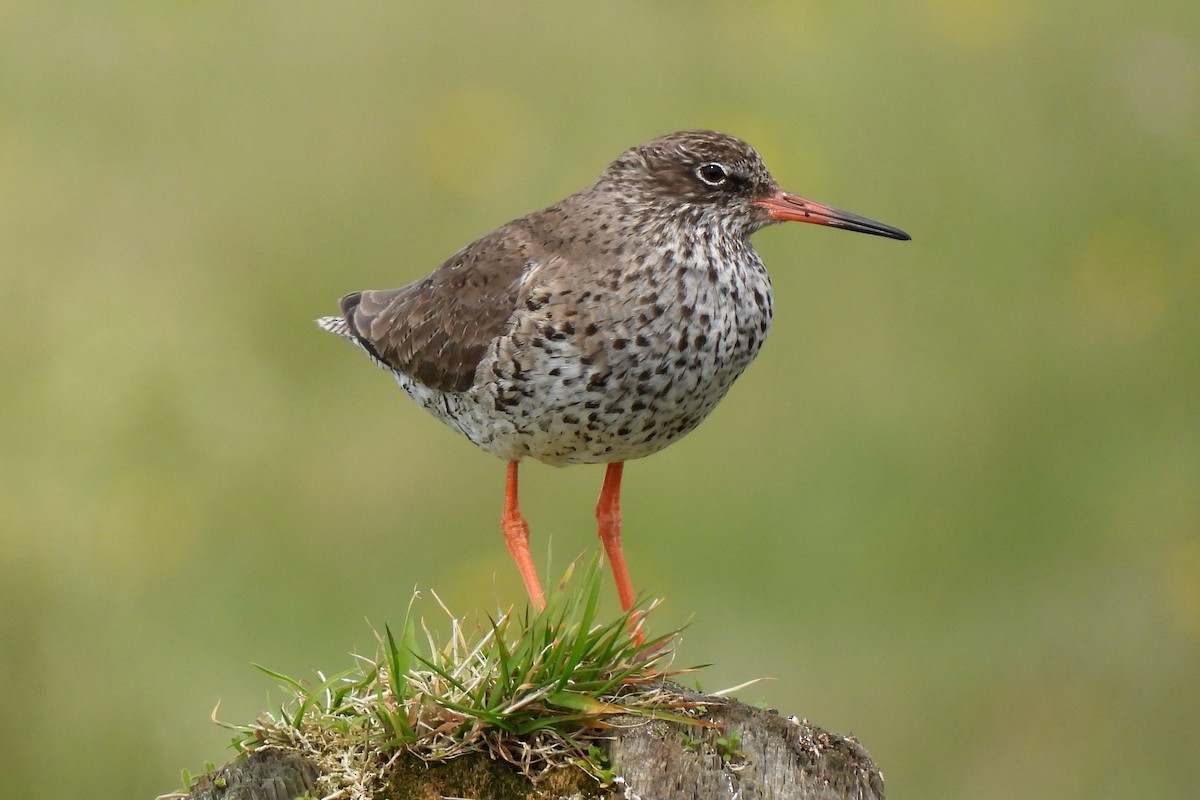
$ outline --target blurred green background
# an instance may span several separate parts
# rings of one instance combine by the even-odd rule
[[[886,774],[890,798],[1194,797],[1200,765],[1200,4],[986,0],[820,4],[790,2],[538,3],[33,3],[0,5],[0,501],[3,507],[0,640],[0,796],[141,798],[178,788],[178,771],[228,759],[227,736],[208,716],[242,723],[283,698],[251,661],[297,676],[349,667],[349,650],[373,651],[370,626],[400,619],[413,586],[435,588],[453,610],[495,609],[523,598],[499,530],[504,468],[421,411],[359,353],[312,325],[347,290],[396,286],[422,276],[470,239],[586,185],[625,148],[676,128],[715,127],[751,141],[787,189],[908,229],[910,244],[802,226],[776,226],[755,239],[776,283],[777,322],[763,354],[697,434],[626,470],[626,547],[636,584],[664,599],[660,629],[692,619],[677,664],[714,663],[701,676],[706,689],[772,676],[740,695],[861,738]],[[553,572],[595,544],[592,510],[603,469],[528,465],[521,489],[540,565],[553,552]]]

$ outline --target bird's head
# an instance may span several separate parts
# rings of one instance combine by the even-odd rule
[[[813,223],[902,240],[911,238],[899,229],[792,194],[781,189],[756,151],[741,139],[712,131],[695,130],[669,134],[626,151],[607,168],[596,184],[635,205],[669,214],[697,214],[704,222],[745,236],[774,222],[793,221]]]

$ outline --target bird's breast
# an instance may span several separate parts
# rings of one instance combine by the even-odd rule
[[[548,274],[528,290],[508,332],[497,341],[495,355],[477,377],[477,386],[484,387],[500,429],[511,429],[529,455],[551,463],[601,462],[636,458],[659,450],[693,429],[711,411],[761,348],[772,318],[771,285],[761,261],[752,250],[737,253],[671,248],[594,270],[585,277]]]

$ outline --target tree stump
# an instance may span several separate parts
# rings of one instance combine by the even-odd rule
[[[883,800],[883,778],[864,748],[854,738],[825,731],[805,721],[729,700],[679,690],[706,707],[705,719],[714,726],[623,716],[611,718],[611,736],[603,746],[614,779],[605,787],[578,768],[557,769],[533,783],[510,764],[476,754],[439,762],[426,762],[405,753],[389,761],[379,784],[389,788],[372,800],[439,800],[443,798],[480,798],[484,800],[534,800],[604,798],[638,800]],[[231,763],[200,780],[187,796],[189,800],[291,800],[304,796],[323,797],[329,793],[313,760],[304,753],[268,747]],[[332,797],[362,800],[344,792]]]

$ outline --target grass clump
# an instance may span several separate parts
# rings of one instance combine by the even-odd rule
[[[596,619],[603,572],[597,553],[579,579],[572,581],[573,564],[542,612],[508,613],[468,627],[433,595],[450,620],[450,633],[444,644],[415,616],[412,602],[398,636],[385,626],[374,657],[355,655],[356,666],[328,678],[317,672],[317,682],[300,681],[261,667],[287,690],[291,698],[275,713],[265,713],[250,726],[226,726],[235,731],[234,747],[244,754],[269,746],[301,751],[318,763],[331,797],[370,798],[389,760],[407,753],[426,761],[441,761],[476,752],[511,763],[533,781],[555,768],[575,764],[603,783],[611,776],[598,744],[614,716],[624,715],[692,721],[689,704],[663,682],[680,671],[669,671],[677,630],[656,638],[643,638],[644,620],[658,603],[642,604],[606,623]],[[418,653],[418,627],[427,645]]]

